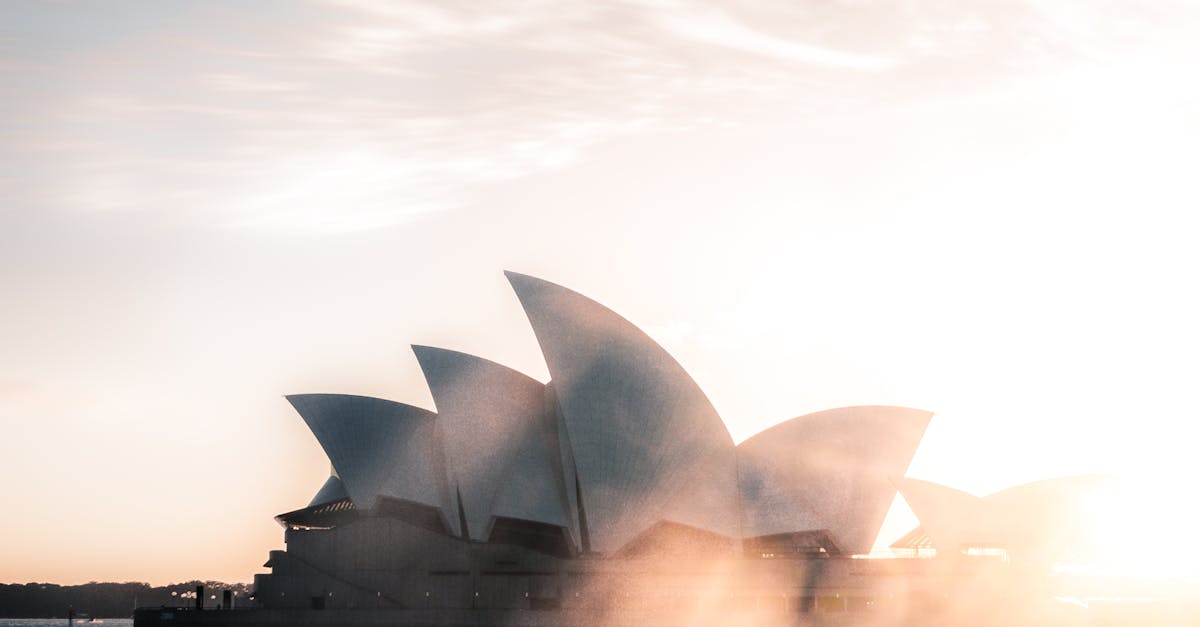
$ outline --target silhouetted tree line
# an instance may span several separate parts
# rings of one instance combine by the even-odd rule
[[[143,582],[113,583],[90,582],[80,585],[64,586],[47,583],[0,584],[0,617],[15,618],[66,618],[69,608],[94,617],[118,618],[131,616],[134,607],[181,606],[194,607],[195,599],[186,595],[194,595],[197,585],[205,585],[205,597],[215,596],[215,600],[206,597],[205,607],[214,608],[221,602],[224,589],[236,592],[235,606],[250,607],[250,586],[246,584],[230,584],[214,581],[190,581],[155,587]]]

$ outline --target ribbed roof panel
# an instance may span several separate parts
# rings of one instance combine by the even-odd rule
[[[336,394],[300,394],[287,397],[317,438],[357,508],[364,510],[372,508],[379,496],[386,496],[440,508],[445,516],[448,504],[443,457],[434,413],[417,407],[377,398]]]
[[[492,516],[501,516],[562,526],[566,526],[565,490],[557,463],[557,445],[552,416],[546,414],[544,384],[516,371],[488,360],[460,352],[425,346],[412,346],[432,392],[442,429],[452,494],[460,498],[470,538],[482,541],[487,539]]]
[[[835,409],[802,416],[771,427],[742,442],[737,448],[744,517],[743,535],[750,537],[826,529],[841,550],[848,553],[869,553],[897,490],[890,479],[904,475],[931,417],[931,412],[899,407],[862,406]]]
[[[607,308],[575,292],[546,281],[511,272],[506,273],[527,314],[547,362],[577,473],[591,550],[608,554],[660,520],[670,520],[730,536],[738,535],[736,461],[732,441],[717,412],[693,380],[669,354],[637,327]],[[687,490],[699,483],[707,490]]]

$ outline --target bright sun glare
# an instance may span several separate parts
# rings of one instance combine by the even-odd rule
[[[1094,560],[1089,564],[1078,566],[1081,571],[1097,574],[1146,578],[1180,578],[1200,576],[1200,550],[1195,541],[1195,522],[1198,505],[1176,486],[1149,479],[1135,481],[1124,480],[1096,493],[1088,500],[1086,518]]]

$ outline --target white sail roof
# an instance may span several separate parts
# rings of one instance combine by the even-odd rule
[[[986,547],[1003,548],[1024,558],[1051,560],[1087,553],[1091,539],[1083,532],[1094,515],[1092,508],[1095,499],[1106,494],[1116,483],[1111,477],[1100,475],[1081,475],[1046,479],[1011,487],[980,498],[937,483],[906,478],[897,482],[902,495],[939,551],[955,551],[965,547]]]
[[[377,398],[336,394],[300,394],[287,397],[308,425],[325,451],[355,506],[362,510],[372,509],[380,496],[392,497],[442,509],[443,519],[449,502],[444,471],[444,462],[434,413],[417,407]]]
[[[482,358],[451,350],[413,345],[414,350],[432,393],[442,428],[452,497],[467,523],[467,537],[482,541],[487,540],[493,516],[501,516],[567,527],[567,509],[558,458],[558,448],[554,417],[545,407],[545,385],[523,374]]]
[[[736,461],[732,440],[719,416],[698,386],[669,354],[634,325],[607,308],[575,292],[543,280],[508,271],[508,277],[527,314],[547,362],[574,463],[590,550],[605,553],[614,551],[659,520],[668,520],[731,536],[738,535]]]
[[[827,530],[843,553],[869,553],[897,490],[890,478],[904,475],[932,415],[922,410],[883,406],[861,406],[829,410],[795,418],[758,433],[737,446],[744,519],[743,535],[749,537],[815,530]]]
[[[967,544],[979,546],[999,546],[1002,540],[988,523],[982,498],[936,483],[909,478],[897,479],[896,484],[903,498],[920,522],[921,526],[939,550],[956,550]]]

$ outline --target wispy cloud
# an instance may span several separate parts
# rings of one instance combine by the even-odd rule
[[[1143,40],[1196,11],[1178,7],[1126,11],[1121,20],[1094,18],[1098,10],[1077,2],[1064,10],[1035,1],[999,10],[984,2],[928,7],[905,3],[883,8],[847,3],[731,6],[667,2],[564,3],[527,0],[499,5],[468,3],[380,3],[357,0],[327,0],[264,13],[247,6],[184,5],[143,15],[130,8],[32,8],[0,36],[0,101],[3,107],[0,185],[38,210],[135,210],[165,212],[206,224],[327,230],[370,228],[403,222],[416,214],[458,206],[482,186],[563,166],[583,157],[593,146],[625,135],[743,125],[784,124],[879,103],[926,99],[964,82],[993,80],[1005,73]]]
[[[895,66],[895,61],[889,58],[849,52],[782,39],[751,28],[715,11],[707,11],[692,15],[663,15],[656,20],[668,32],[705,43],[788,61],[829,67],[862,70],[880,70]]]

